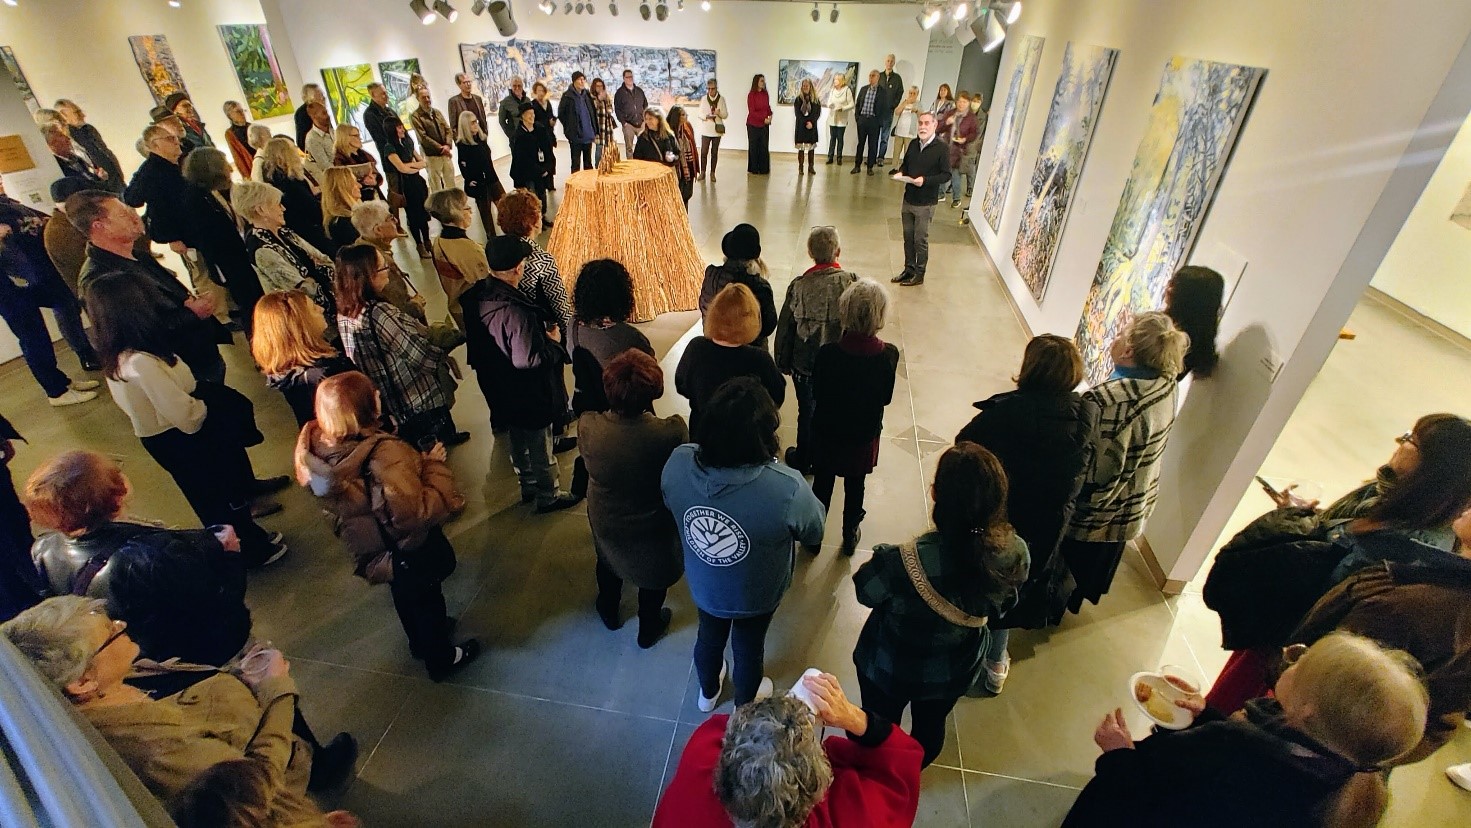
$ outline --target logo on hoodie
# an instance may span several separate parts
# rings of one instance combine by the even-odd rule
[[[718,567],[733,566],[746,558],[750,550],[749,538],[738,522],[720,510],[701,506],[686,509],[683,520],[685,540],[691,550],[706,564]]]

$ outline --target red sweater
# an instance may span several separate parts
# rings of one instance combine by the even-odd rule
[[[833,783],[806,821],[808,828],[908,828],[915,821],[919,797],[922,747],[908,734],[894,726],[882,743],[869,748],[847,737],[832,736],[823,743],[833,771]],[[674,777],[659,802],[652,828],[729,828],[733,823],[715,795],[712,782],[729,716],[714,715],[691,735]]]
[[[771,118],[773,114],[770,104],[768,92],[762,90],[748,92],[748,112],[747,125],[757,127],[766,125],[766,119]]]

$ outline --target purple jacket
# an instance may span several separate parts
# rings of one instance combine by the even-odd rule
[[[491,419],[494,429],[515,428],[530,429],[550,426],[566,415],[568,404],[562,367],[569,361],[565,349],[547,336],[548,324],[554,321],[529,298],[513,287],[495,278],[489,278],[476,283],[460,297],[466,323],[467,359],[476,372],[477,380],[491,410]]]

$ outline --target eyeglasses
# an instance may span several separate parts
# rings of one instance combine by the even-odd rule
[[[1418,441],[1413,431],[1408,431],[1394,439],[1397,443],[1403,445],[1408,445],[1418,449],[1419,447]]]
[[[92,656],[93,660],[126,633],[127,626],[127,622],[119,619],[110,619],[109,624],[112,631],[108,638],[97,649]]]

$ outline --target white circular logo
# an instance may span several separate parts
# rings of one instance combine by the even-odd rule
[[[709,507],[692,507],[684,513],[684,536],[691,550],[706,564],[719,567],[731,566],[745,559],[750,549],[749,539],[739,523],[723,512]]]

